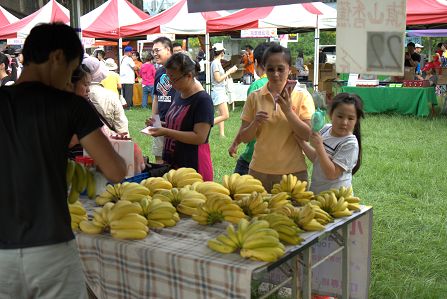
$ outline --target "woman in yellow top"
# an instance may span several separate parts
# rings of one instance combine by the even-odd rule
[[[279,183],[282,175],[292,173],[301,180],[307,180],[307,168],[302,150],[296,141],[294,135],[303,140],[308,140],[311,132],[310,119],[315,110],[312,96],[305,90],[298,88],[283,90],[286,85],[292,62],[290,51],[279,45],[273,45],[266,50],[263,56],[263,61],[268,79],[268,83],[258,90],[249,95],[245,104],[242,115],[241,140],[246,143],[256,138],[256,142],[252,160],[249,167],[249,173],[261,181],[266,189],[270,191],[274,183]]]
[[[119,91],[121,88],[120,77],[118,73],[115,72],[118,68],[118,67],[113,58],[107,58],[105,61],[105,65],[109,72],[108,71],[107,77],[103,80],[101,81],[101,85],[105,88],[114,92],[119,95]]]

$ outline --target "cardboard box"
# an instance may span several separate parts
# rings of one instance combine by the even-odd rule
[[[323,64],[319,64],[319,74],[318,81],[321,82],[336,80],[337,76],[334,64],[325,63]],[[314,65],[309,63],[308,67],[309,71],[308,80],[312,82],[313,82],[314,78]]]

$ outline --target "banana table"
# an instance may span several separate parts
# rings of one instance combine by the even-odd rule
[[[224,231],[226,223],[204,227],[187,218],[181,220],[175,227],[152,231],[146,239],[127,241],[112,239],[108,234],[92,235],[78,233],[76,237],[88,285],[97,298],[155,298],[159,299],[190,298],[198,299],[203,298],[251,298],[251,287],[252,279],[261,279],[269,271],[278,285],[282,286],[288,283],[296,295],[300,273],[297,269],[295,261],[299,260],[303,265],[302,287],[304,298],[310,298],[311,290],[322,293],[343,294],[343,298],[349,298],[349,291],[353,290],[350,298],[366,298],[369,282],[369,265],[371,234],[372,208],[363,206],[361,211],[350,217],[335,221],[322,232],[304,233],[305,242],[298,246],[288,246],[286,255],[280,260],[274,263],[257,262],[244,259],[237,253],[223,255],[209,249],[206,245],[208,239],[213,238]],[[361,220],[365,221],[362,234],[356,234],[364,247],[355,249],[356,244],[351,244],[353,224]],[[323,265],[332,263],[343,268],[343,280],[335,273],[327,273]],[[334,245],[330,245],[330,238],[342,245],[350,244],[336,249],[336,253],[343,251],[341,259],[325,250]],[[312,257],[319,257],[321,253],[328,261],[312,271]],[[349,273],[362,280],[354,290],[349,278]],[[92,213],[94,206],[93,201],[82,199],[88,211]],[[359,261],[353,263],[353,255],[350,251],[360,256]],[[286,267],[292,268],[284,278],[282,273]],[[349,272],[347,261],[352,264]],[[319,244],[327,244],[322,248],[318,248]]]

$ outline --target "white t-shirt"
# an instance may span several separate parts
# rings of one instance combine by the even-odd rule
[[[222,77],[225,73],[225,72],[219,60],[213,60],[210,67],[211,71],[211,80],[212,86],[213,88],[218,87],[224,88],[225,86],[225,80],[224,80],[220,82],[215,81],[214,76],[214,72],[219,72]]]
[[[134,70],[135,64],[132,58],[126,55],[122,59],[122,61],[120,67],[120,83],[123,84],[134,84],[135,82],[135,74]]]
[[[355,166],[357,162],[359,149],[357,138],[353,135],[341,137],[336,137],[331,135],[332,128],[332,124],[326,124],[320,131],[323,140],[323,144],[326,152],[334,163],[341,167],[344,171],[340,177],[334,180],[327,179],[323,172],[318,156],[313,163],[313,170],[310,191],[312,191],[316,194],[334,188],[338,188],[342,186],[349,187],[352,183],[352,170]]]

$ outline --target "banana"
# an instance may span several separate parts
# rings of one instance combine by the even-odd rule
[[[72,204],[78,201],[80,195],[76,187],[75,189],[73,185],[71,188],[67,199],[69,204]]]
[[[207,244],[209,248],[215,251],[222,253],[230,253],[234,252],[236,248],[226,245],[219,241],[215,239],[210,239]]]
[[[269,224],[267,221],[263,220],[256,220],[256,219],[251,221],[243,236],[242,237],[241,244],[243,244],[246,239],[255,232],[261,229],[268,228],[269,228]]]
[[[236,235],[237,235],[238,243],[241,245],[244,238],[244,236],[250,224],[246,219],[241,219],[238,223],[238,227]]]
[[[177,204],[177,209],[180,213],[191,216],[196,212],[196,208],[192,208],[192,207],[181,204],[179,204],[178,206]]]
[[[86,170],[84,166],[78,163],[75,163],[75,174],[74,174],[76,178],[76,185],[72,184],[72,188],[74,186],[78,193],[82,193],[86,188],[87,184],[87,175]]]
[[[260,238],[251,238],[246,240],[242,246],[243,249],[251,249],[269,247],[274,247],[278,246],[279,241],[278,237],[270,236],[271,235],[267,235]]]
[[[223,179],[222,185],[226,188],[231,191],[229,185],[229,175],[225,175],[224,174]]]
[[[351,197],[346,197],[345,200],[346,201],[349,203],[360,203],[360,198],[358,197],[349,196]]]
[[[90,221],[84,220],[79,223],[79,226],[82,232],[84,232],[88,234],[99,234],[102,232],[103,228],[101,227],[99,227],[91,223]]]
[[[150,213],[147,215],[147,219],[152,220],[156,220],[161,222],[161,220],[168,219],[172,219],[173,215],[173,212],[166,210],[159,210],[158,212],[154,213]]]
[[[226,216],[225,217],[224,215],[224,220],[231,223],[235,224],[239,223],[239,222],[243,217]],[[244,216],[245,218],[245,213]]]
[[[147,220],[148,224],[148,227],[153,228],[164,228],[165,226],[164,224],[158,221],[154,220]]]
[[[69,207],[69,211],[71,214],[82,215],[86,215],[86,211],[84,207],[81,205],[77,205],[76,203],[80,202],[78,201],[73,204],[69,204],[68,207]]]
[[[139,221],[124,220],[120,219],[121,220],[116,220],[111,222],[110,224],[110,228],[113,229],[118,230],[122,229],[137,230],[143,230],[147,232],[148,232],[148,226]]]
[[[71,184],[72,182],[73,176],[75,171],[75,167],[74,163],[75,163],[73,160],[69,159],[68,158],[67,163],[66,178],[67,186]]]
[[[169,219],[166,218],[162,219],[158,219],[157,221],[163,224],[164,224],[165,227],[172,227],[176,225],[177,223],[177,221],[173,219]]]
[[[352,211],[356,211],[360,210],[360,204],[358,203],[348,203],[348,204],[347,208]]]
[[[293,245],[297,245],[301,243],[303,240],[302,238],[297,235],[293,235],[281,234],[280,232],[279,237],[279,239],[283,242]]]
[[[71,218],[71,221],[78,223],[79,223],[84,220],[87,220],[87,215],[82,215],[70,214]]]
[[[324,230],[324,226],[319,223],[319,222],[314,219],[311,220],[311,221],[307,223],[302,225],[301,227],[306,231],[317,231]]]
[[[222,243],[235,249],[239,248],[238,247],[238,243],[233,241],[233,240],[226,235],[224,234],[220,234],[220,235],[216,237],[216,240]]]
[[[96,194],[96,184],[93,172],[91,170],[87,170],[87,194],[88,198],[92,199],[95,198]]]
[[[275,261],[284,254],[284,250],[278,247],[264,247],[266,248],[248,249],[242,249],[240,253],[242,255],[241,256],[249,258],[255,260],[269,262],[273,262]]]
[[[147,236],[147,232],[144,230],[131,230],[127,229],[121,230],[116,230],[112,229],[111,232],[112,237],[118,239],[143,239]]]
[[[121,206],[116,206],[110,211],[109,218],[109,222],[120,219],[127,215],[128,214],[132,213],[136,213],[138,214],[142,213],[142,209],[140,205],[138,203],[134,204],[128,204]]]
[[[336,218],[347,217],[352,215],[352,212],[346,208],[345,210],[339,211],[335,211],[331,213],[332,216]]]
[[[229,239],[234,243],[238,245],[236,246],[239,247],[241,245],[237,236],[234,226],[231,224],[229,224],[226,229],[227,234]]]

